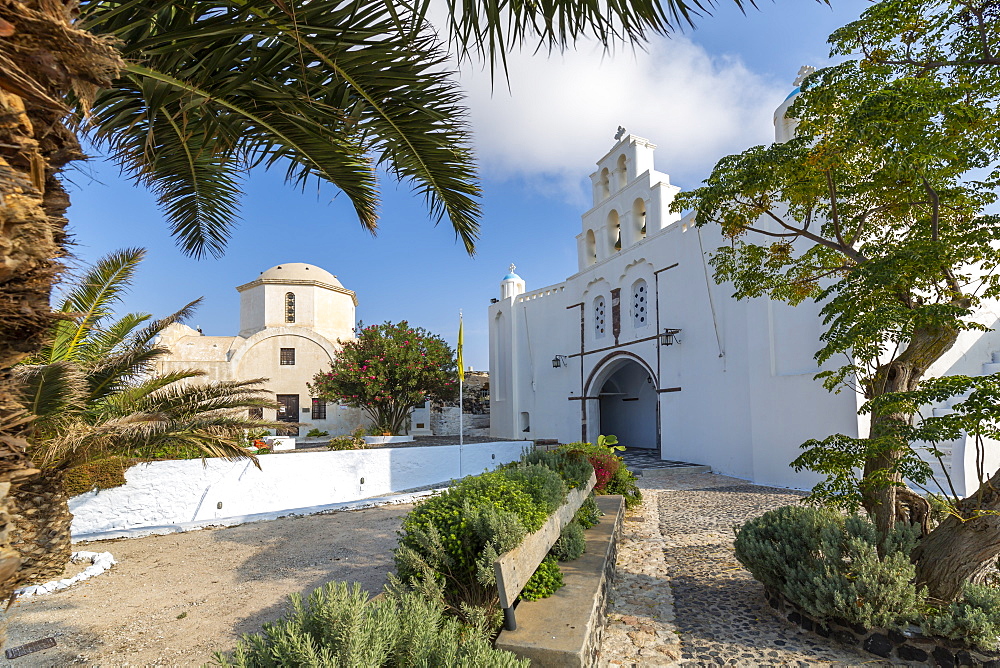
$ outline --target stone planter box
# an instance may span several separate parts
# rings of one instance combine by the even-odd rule
[[[897,659],[911,663],[936,665],[946,668],[957,666],[982,666],[986,668],[1000,668],[1000,653],[971,648],[962,642],[945,638],[924,636],[916,626],[902,633],[890,629],[870,628],[840,620],[816,620],[797,605],[786,598],[781,593],[765,587],[765,596],[769,605],[788,621],[805,630],[846,645],[886,659]]]
[[[378,445],[413,442],[415,440],[412,435],[398,436],[365,436],[364,440],[367,445]]]

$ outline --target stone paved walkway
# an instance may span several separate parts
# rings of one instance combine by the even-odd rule
[[[833,666],[884,665],[872,657],[804,632],[776,616],[764,601],[761,586],[737,563],[733,551],[733,527],[772,508],[795,503],[801,496],[798,492],[752,485],[741,480],[705,473],[671,473],[663,471],[640,479],[645,501],[626,517],[599,664],[605,667],[632,666]]]

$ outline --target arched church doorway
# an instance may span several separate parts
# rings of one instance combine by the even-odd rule
[[[618,437],[619,443],[628,447],[654,450],[659,454],[658,406],[655,380],[651,371],[637,360],[629,357],[621,357],[611,361],[595,379],[594,387],[597,391],[599,415],[597,421],[600,434],[613,434]]]

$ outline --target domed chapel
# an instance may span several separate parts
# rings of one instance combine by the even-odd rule
[[[263,409],[260,414],[263,419],[305,424],[302,428],[290,427],[281,431],[287,435],[298,435],[314,428],[334,434],[346,433],[367,422],[360,409],[331,404],[310,395],[307,385],[318,371],[328,368],[338,348],[337,340],[353,340],[357,298],[355,292],[344,287],[333,274],[317,266],[303,263],[284,263],[265,270],[255,279],[236,288],[240,295],[240,329],[237,336],[206,336],[199,330],[176,322],[165,329],[159,342],[172,351],[156,364],[160,373],[193,368],[204,372],[207,381],[269,379],[264,386],[275,395],[279,409]]]

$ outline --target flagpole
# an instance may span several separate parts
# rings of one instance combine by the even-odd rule
[[[462,311],[460,308],[460,320],[458,350],[458,365],[459,387],[460,391],[459,395],[459,433],[460,477],[463,476],[464,425],[463,419],[464,405],[464,378],[463,339],[464,337]]]

